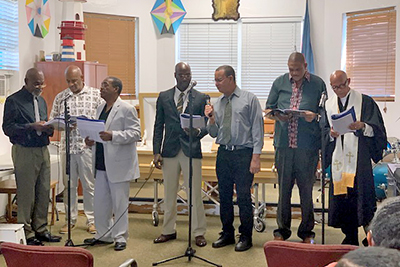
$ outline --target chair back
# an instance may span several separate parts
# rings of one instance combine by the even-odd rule
[[[283,241],[269,241],[264,244],[264,251],[268,267],[323,267],[340,259],[345,254],[350,251],[357,249],[359,246],[345,245],[330,245],[310,244],[293,242]]]
[[[1,243],[1,252],[4,256],[7,266],[8,267],[55,267],[53,266],[61,267],[93,267],[94,261],[92,254],[88,251],[82,248],[73,247],[37,246],[31,246],[7,242]]]

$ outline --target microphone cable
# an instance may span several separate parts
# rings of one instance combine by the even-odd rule
[[[84,247],[93,246],[97,243],[95,242],[102,239],[100,238],[102,238],[111,231],[120,220],[126,212],[128,212],[130,205],[133,204],[133,200],[129,202],[128,206],[125,210],[116,221],[115,219],[114,222],[112,226],[102,235],[98,238],[93,240],[92,244],[83,244],[73,245],[76,247]],[[150,166],[149,174],[148,175],[145,179],[143,183],[133,197],[134,198],[136,197],[147,183],[148,181],[151,177],[154,171],[155,167],[154,161],[151,161]]]

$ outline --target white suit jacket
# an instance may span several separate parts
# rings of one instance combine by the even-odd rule
[[[103,143],[105,164],[107,176],[111,183],[126,182],[140,177],[138,158],[136,147],[136,143],[141,140],[141,131],[136,109],[131,105],[118,98],[114,104],[108,117],[105,126],[105,131],[112,131],[112,140],[105,143]],[[102,103],[97,109],[96,118],[98,119],[106,103]],[[93,146],[93,170],[95,166],[95,154],[96,156],[95,146]]]

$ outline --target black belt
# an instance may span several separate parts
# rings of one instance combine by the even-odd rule
[[[244,149],[248,149],[250,148],[245,146],[239,145],[220,145],[219,148],[230,151],[232,151]]]

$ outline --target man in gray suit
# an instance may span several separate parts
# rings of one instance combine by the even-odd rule
[[[193,166],[192,193],[193,214],[192,219],[193,227],[192,227],[196,245],[202,247],[207,244],[204,235],[206,231],[206,222],[204,208],[201,195],[201,180],[202,157],[200,140],[208,133],[205,128],[189,130],[190,129],[182,129],[180,125],[180,113],[189,113],[189,91],[192,90],[193,114],[204,116],[204,108],[206,104],[206,95],[191,88],[191,71],[190,67],[187,63],[179,62],[175,68],[175,72],[176,86],[166,91],[161,92],[157,100],[156,117],[154,127],[153,143],[154,163],[157,168],[163,170],[164,186],[164,198],[165,208],[162,234],[154,240],[154,243],[163,243],[176,238],[176,233],[175,226],[177,215],[177,204],[176,197],[179,187],[179,178],[182,171],[186,186],[188,185],[189,171],[189,133],[193,138],[192,150]],[[186,194],[189,196],[188,189]]]
[[[141,132],[136,110],[133,106],[121,100],[119,96],[122,90],[122,83],[120,79],[113,77],[108,77],[101,83],[101,97],[107,102],[98,106],[96,118],[105,121],[105,131],[100,132],[100,137],[105,143],[95,142],[86,137],[85,141],[88,146],[94,146],[93,157],[93,161],[95,164],[95,185],[94,208],[95,224],[97,232],[94,238],[85,239],[84,243],[89,245],[102,244],[111,244],[115,241],[114,250],[120,251],[125,249],[128,236],[128,214],[130,181],[140,177],[136,144],[141,138]]]

